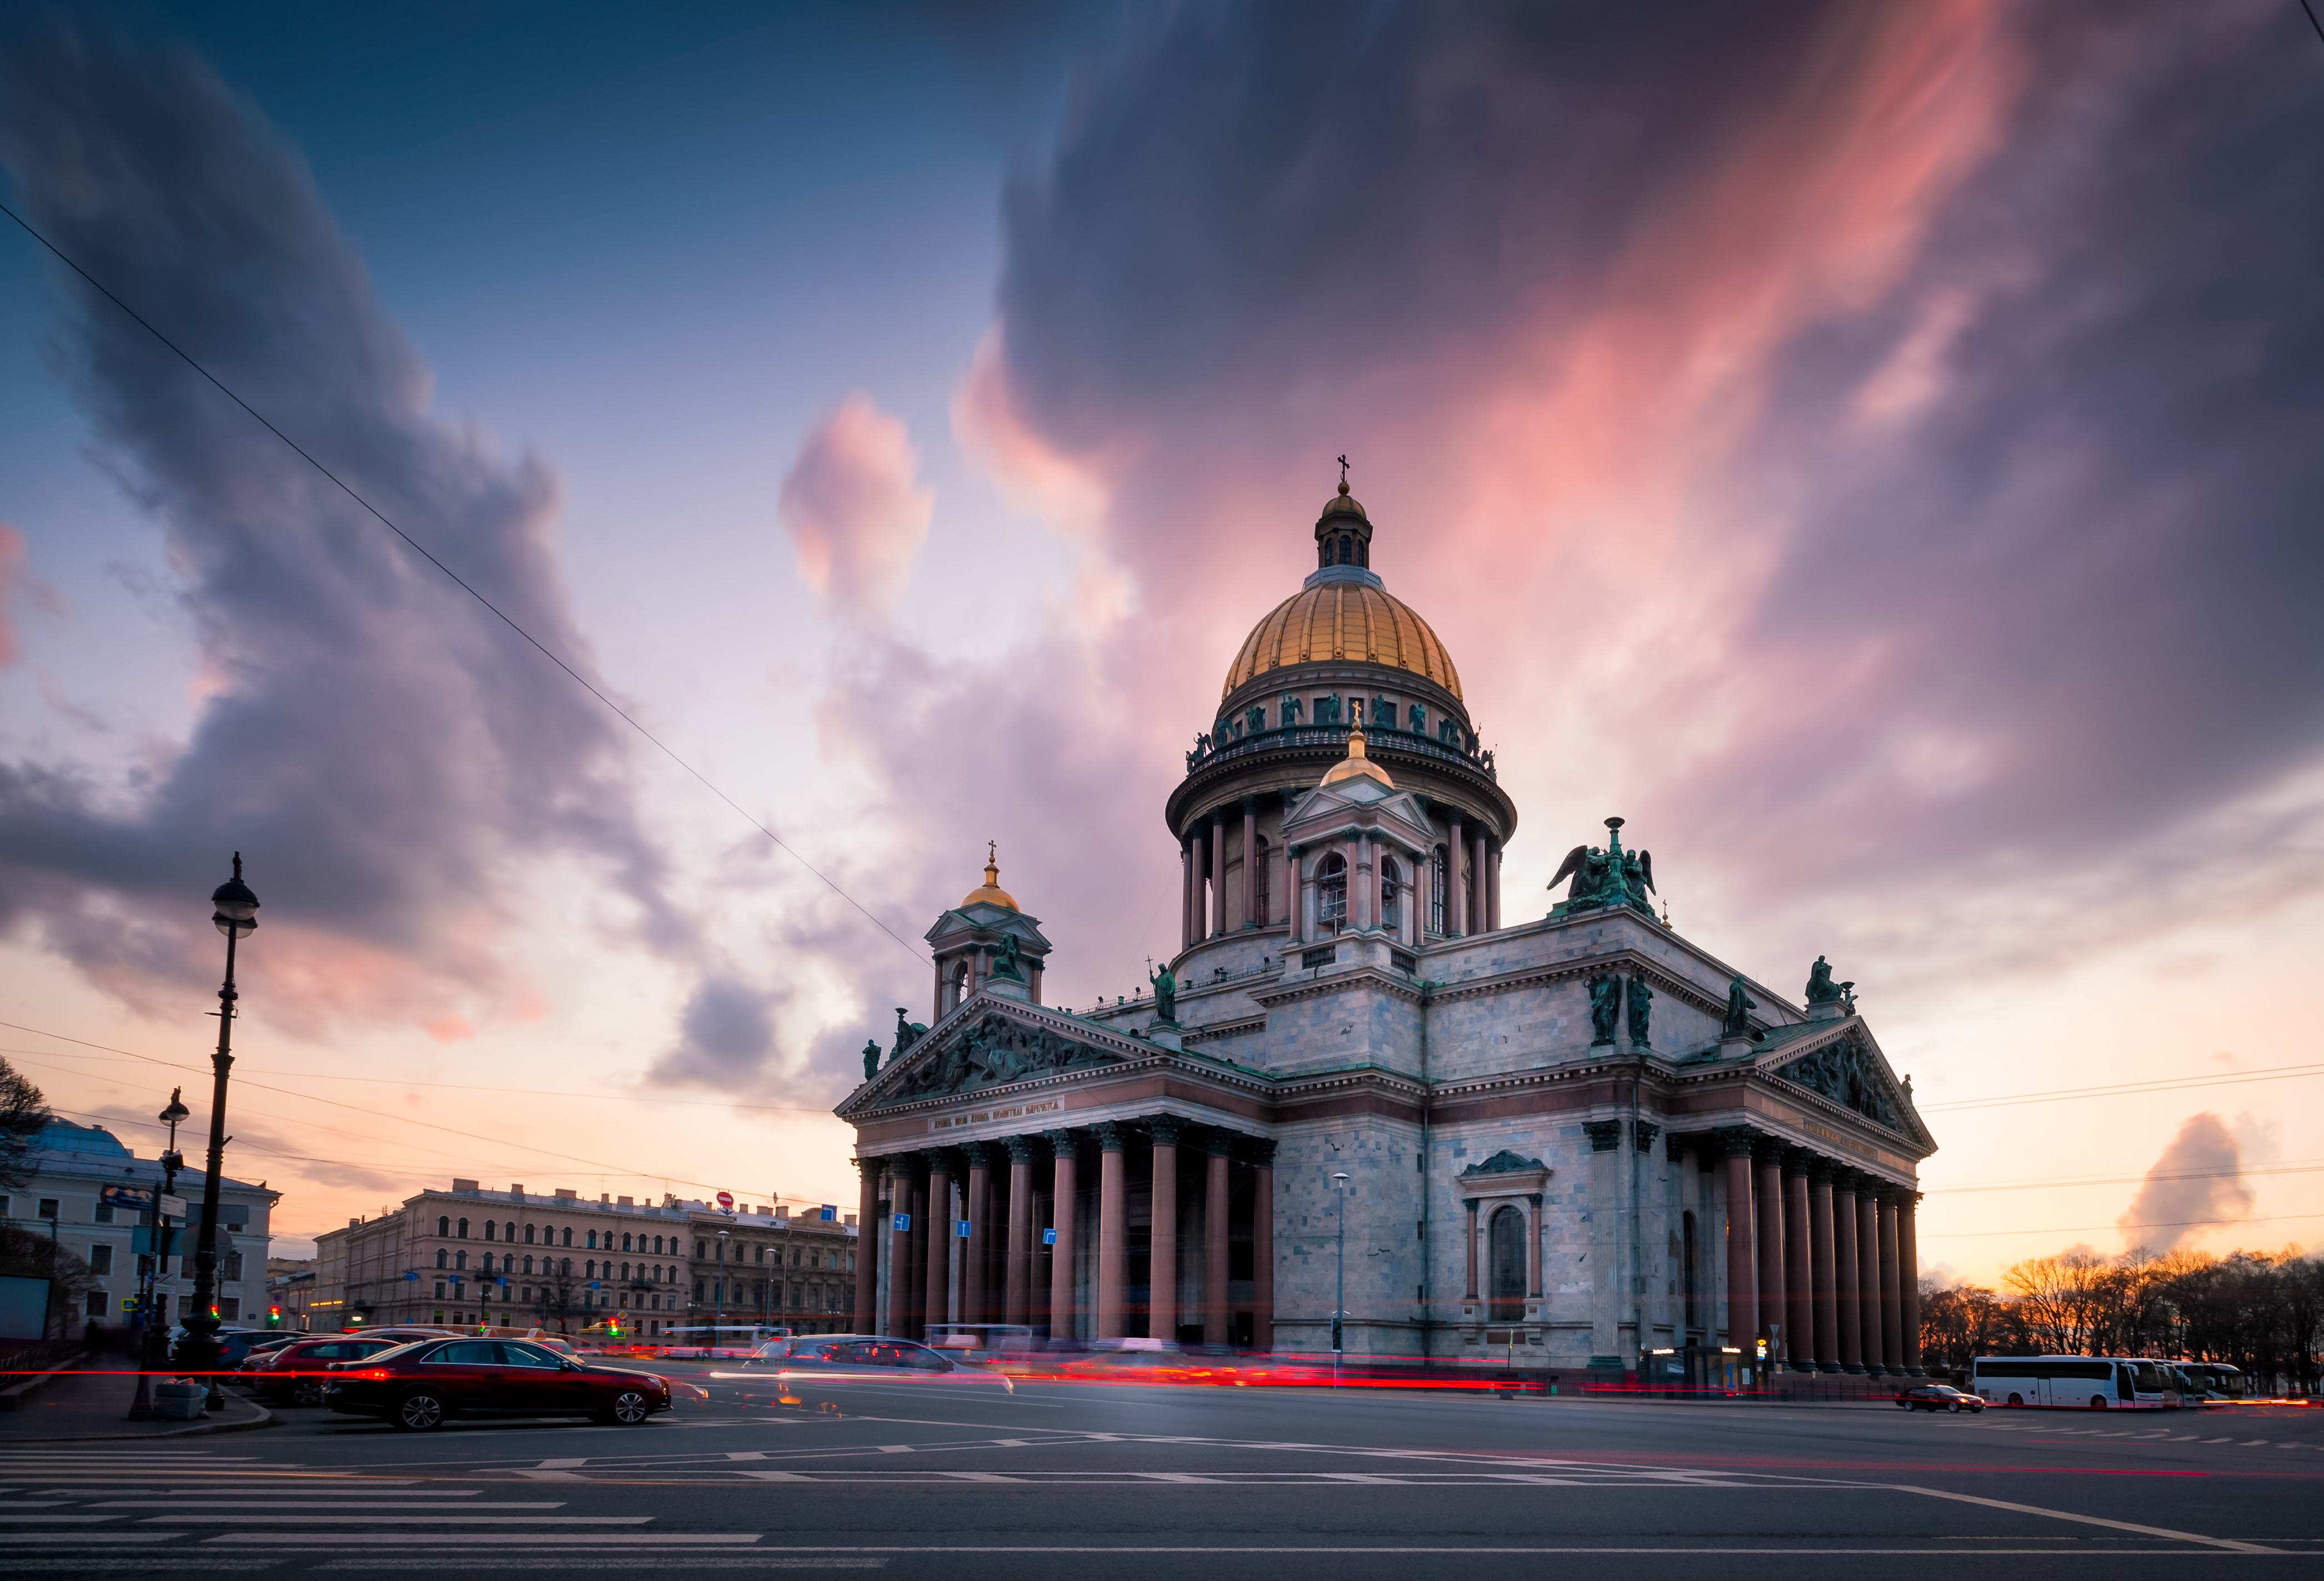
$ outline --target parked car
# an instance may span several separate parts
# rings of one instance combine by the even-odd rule
[[[381,1419],[405,1431],[433,1430],[453,1417],[513,1416],[585,1416],[603,1422],[634,1426],[671,1407],[670,1385],[650,1373],[584,1364],[532,1342],[456,1338],[408,1345],[363,1360],[333,1364],[324,1402],[335,1412]]]
[[[714,1372],[711,1377],[730,1380],[774,1378],[805,1402],[882,1387],[941,1387],[1010,1394],[1015,1387],[1005,1374],[989,1366],[956,1360],[930,1346],[888,1336],[828,1334],[765,1342],[740,1368]]]
[[[400,1344],[426,1339],[458,1337],[461,1331],[441,1327],[406,1325],[375,1328],[352,1328],[346,1331],[346,1336],[372,1338],[385,1338]]]
[[[255,1394],[263,1400],[284,1401],[300,1407],[322,1405],[332,1364],[366,1359],[400,1347],[400,1342],[383,1336],[331,1336],[319,1338],[309,1336],[258,1357],[246,1374]]]
[[[230,1372],[237,1368],[249,1354],[254,1341],[273,1337],[268,1331],[222,1326],[216,1332],[216,1337],[221,1348],[217,1364],[220,1370]],[[177,1324],[169,1330],[170,1354],[175,1360],[187,1336],[187,1331],[182,1324]]]
[[[1957,1413],[1965,1410],[1974,1413],[1985,1410],[1985,1401],[1974,1395],[1966,1393],[1950,1385],[1932,1383],[1917,1386],[1901,1392],[1896,1398],[1897,1406],[1909,1410],[1942,1410]]]

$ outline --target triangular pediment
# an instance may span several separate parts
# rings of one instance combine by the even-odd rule
[[[1757,1068],[1763,1073],[1803,1087],[1933,1152],[1936,1143],[1914,1110],[1909,1086],[1900,1082],[1860,1016],[1852,1015],[1833,1021],[1821,1030],[1794,1037],[1759,1057]]]
[[[1382,785],[1368,777],[1358,776],[1311,790],[1284,818],[1284,839],[1294,844],[1327,835],[1342,819],[1360,816],[1402,835],[1414,850],[1426,850],[1434,839],[1431,824],[1413,793]]]
[[[1065,1073],[1117,1065],[1151,1051],[1116,1033],[1082,1025],[1060,1013],[981,993],[968,1000],[932,1028],[901,1057],[882,1068],[836,1110],[844,1119],[897,1105],[1000,1087]]]

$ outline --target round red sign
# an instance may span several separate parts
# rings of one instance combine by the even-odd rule
[[[715,1199],[722,1209],[732,1210],[735,1200],[730,1192],[721,1190],[716,1195]]]

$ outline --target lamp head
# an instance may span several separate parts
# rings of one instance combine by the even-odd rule
[[[167,1107],[158,1115],[158,1119],[166,1125],[174,1126],[189,1118],[190,1112],[180,1101],[182,1087],[173,1088],[171,1100]]]
[[[261,905],[257,898],[242,879],[242,859],[238,852],[234,855],[233,876],[213,892],[214,923],[221,933],[233,937],[245,937],[256,928],[254,914]]]

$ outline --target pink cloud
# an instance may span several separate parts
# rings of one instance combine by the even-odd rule
[[[918,457],[902,421],[881,411],[868,396],[853,393],[817,424],[801,446],[779,495],[779,513],[794,542],[797,569],[829,609],[857,617],[883,615],[926,541],[934,505],[934,490],[917,485]]]

